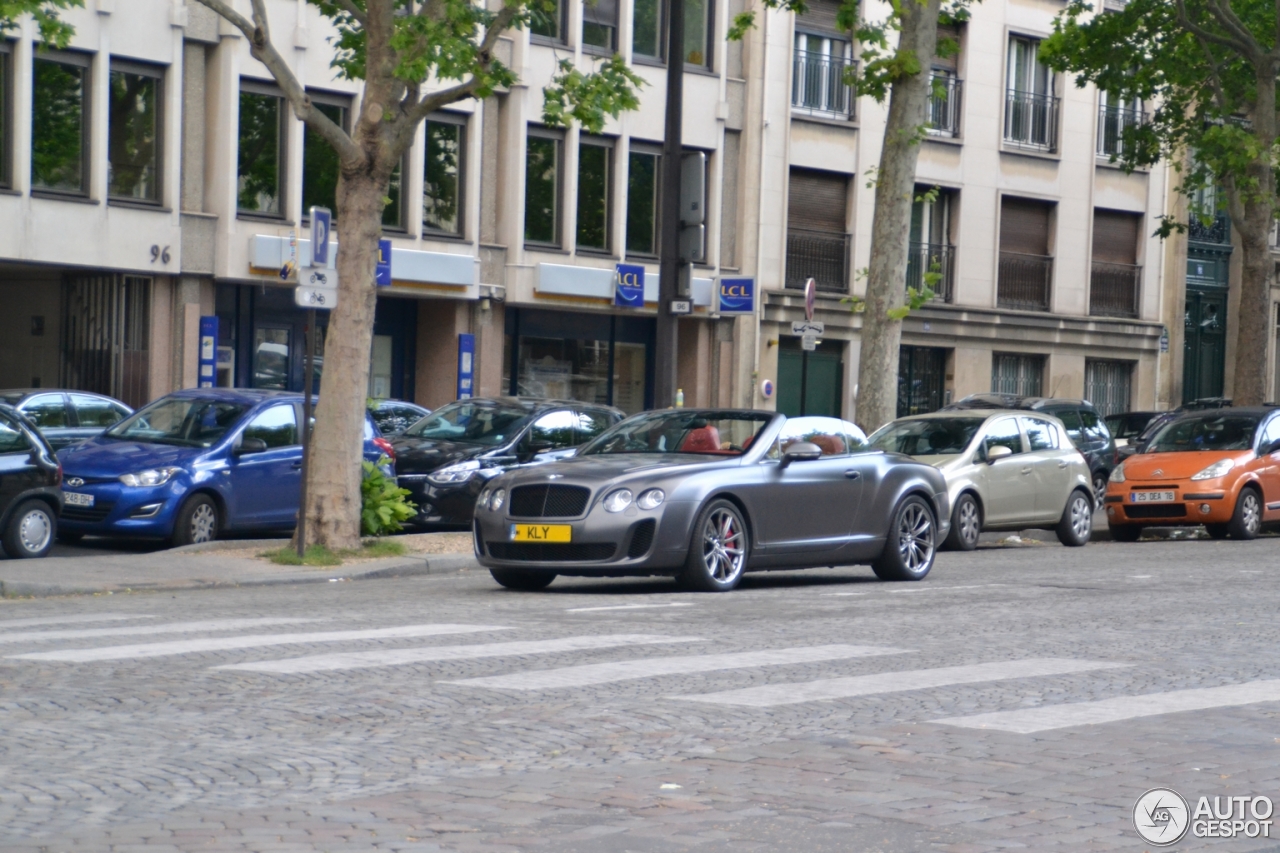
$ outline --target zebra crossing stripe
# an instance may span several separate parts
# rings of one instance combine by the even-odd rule
[[[1190,689],[1115,698],[1095,701],[940,719],[931,722],[964,728],[991,729],[1024,734],[1076,726],[1093,725],[1168,714],[1280,701],[1280,680],[1263,680],[1240,684],[1209,688]]]
[[[483,688],[519,690],[528,691],[578,687],[668,675],[708,672],[755,667],[806,663],[905,653],[904,649],[836,644],[820,646],[735,653],[639,659],[441,682]]]
[[[450,624],[401,626],[389,628],[302,633],[245,635],[236,637],[204,638],[164,642],[61,650],[11,655],[7,659],[70,662],[80,663],[111,660],[138,659],[205,652],[243,649],[285,645],[367,640],[413,638],[439,635],[477,633],[510,629],[500,626]]]
[[[12,643],[101,637],[196,633],[238,630],[278,625],[311,623],[325,620],[317,618],[242,618],[185,622],[122,627],[69,629],[0,633],[0,643]]]
[[[920,670],[892,672],[870,675],[827,679],[798,683],[774,684],[706,694],[677,696],[672,698],[715,704],[767,707],[823,700],[855,697],[976,683],[1055,675],[1128,666],[1117,663],[1048,658],[1039,658]]]
[[[119,614],[106,614],[102,615],[70,615],[58,617],[38,617],[8,620],[0,620],[0,632],[14,628],[21,628],[48,625],[71,624],[117,621],[123,621],[137,619],[154,619],[155,615],[141,614],[137,615]]]
[[[299,674],[329,671],[393,666],[417,663],[542,654],[611,648],[623,646],[702,642],[704,638],[622,634],[600,636],[572,637],[548,640],[382,650],[314,655],[288,659],[221,665],[213,669],[263,672],[277,674]]]

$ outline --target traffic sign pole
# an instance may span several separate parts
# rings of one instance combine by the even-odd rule
[[[310,443],[310,429],[312,405],[312,391],[316,326],[316,310],[311,308],[307,310],[304,389],[304,415],[301,430],[301,444],[302,448],[300,502],[296,536],[298,558],[303,558],[305,553],[307,481]]]

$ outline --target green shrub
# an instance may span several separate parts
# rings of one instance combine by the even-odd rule
[[[404,499],[411,493],[407,490],[399,487],[393,478],[387,477],[380,468],[390,462],[384,455],[377,464],[363,461],[364,476],[361,484],[362,500],[362,511],[361,518],[362,534],[370,536],[380,536],[402,530],[402,522],[415,516],[417,508],[415,504]]]

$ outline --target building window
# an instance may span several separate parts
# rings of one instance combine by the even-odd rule
[[[426,124],[423,202],[423,227],[428,231],[461,236],[463,230],[462,203],[465,184],[463,171],[466,127],[462,119],[431,117]]]
[[[525,219],[525,239],[527,243],[560,246],[559,213],[560,175],[562,140],[557,137],[531,135],[527,138],[526,153]]]
[[[558,0],[546,0],[542,3],[534,4],[531,10],[530,31],[531,35],[555,42],[564,43],[565,20],[567,11],[566,4]]]
[[[586,0],[583,6],[582,45],[588,48],[597,48],[602,51],[612,53],[617,47],[618,0]]]
[[[1051,70],[1040,62],[1038,55],[1039,40],[1013,36],[1009,41],[1004,139],[1007,144],[1030,150],[1052,152],[1056,150],[1058,99],[1054,91],[1054,76]]]
[[[632,46],[634,54],[653,59],[661,59],[663,55],[663,38],[665,18],[663,0],[635,0],[633,10],[633,37]]]
[[[1089,310],[1090,315],[1137,318],[1139,311],[1139,299],[1142,268],[1136,263],[1143,216],[1139,214],[1098,209],[1094,211]]]
[[[851,44],[848,40],[799,32],[795,35],[792,105],[795,109],[812,115],[844,119],[852,116],[854,103],[852,89],[845,81],[845,76],[852,67]]]
[[[628,155],[628,182],[626,242],[626,250],[629,255],[657,256],[659,252],[659,230],[658,225],[660,173],[660,155],[655,152],[633,148]]]
[[[947,56],[935,56],[933,60],[930,97],[927,106],[927,125],[929,134],[936,137],[954,138],[960,136],[960,123],[962,82],[959,78],[959,59],[958,48],[963,40],[958,26],[939,26],[937,36],[940,48],[945,41],[956,46],[957,52]]]
[[[281,202],[284,196],[284,99],[266,88],[242,82],[239,103],[239,128],[237,174],[237,207],[240,212],[277,217],[283,216]]]
[[[608,252],[611,247],[609,223],[612,146],[584,139],[579,144],[577,199],[577,222],[576,245],[580,249]]]
[[[635,55],[657,60],[665,59],[665,41],[667,14],[665,0],[634,0],[632,36],[632,48]],[[710,68],[712,62],[713,0],[685,0],[684,58],[687,65]],[[584,14],[584,21],[590,13],[589,0],[587,10]],[[606,0],[598,0],[602,5]]]
[[[1086,359],[1085,382],[1085,395],[1103,417],[1128,412],[1130,407],[1133,362],[1104,360]]]
[[[1124,136],[1135,128],[1145,123],[1146,117],[1141,99],[1123,100],[1105,91],[1099,91],[1099,113],[1097,147],[1097,156],[1112,158],[1126,153]]]
[[[121,64],[112,66],[109,85],[108,192],[112,197],[151,202],[160,202],[160,161],[162,126],[160,120],[161,89],[163,71],[159,68]]]
[[[88,170],[87,166],[88,136],[87,105],[89,76],[88,57],[70,54],[48,52],[37,54],[33,62],[32,173],[32,188],[79,194],[88,194]]]
[[[849,176],[845,174],[792,167],[789,174],[787,243],[785,287],[790,288],[803,288],[808,278],[814,278],[819,291],[848,293],[848,265],[850,238],[847,228],[847,204]]]
[[[11,87],[12,83],[11,54],[8,40],[0,39],[0,187],[9,187],[12,183],[10,168],[12,149]]]
[[[992,392],[1022,396],[1042,396],[1042,389],[1045,358],[1039,355],[993,353]]]
[[[402,202],[402,176],[404,172],[404,161],[403,160],[394,167],[389,179],[387,201],[384,207],[382,218],[383,229],[401,231],[405,229]]]
[[[1053,204],[1045,202],[1006,197],[1001,201],[1001,216],[997,297],[998,307],[1018,310],[1049,311],[1053,264],[1049,249]]]
[[[932,192],[934,188],[917,186],[910,225],[907,273],[907,287],[921,291],[927,285],[933,290],[938,301],[951,302],[953,289],[954,247],[951,242],[951,228],[954,193],[949,191]],[[930,283],[926,274],[938,275],[937,280]]]
[[[713,0],[685,0],[684,53],[684,62],[689,65],[710,68],[712,61],[712,53],[711,49]]]
[[[941,408],[946,400],[945,381],[946,367],[949,354],[948,349],[928,347],[900,346],[897,415],[903,417],[935,411]]]
[[[323,137],[304,124],[303,139],[302,214],[309,217],[311,206],[323,207],[336,212],[336,190],[339,173],[339,161],[337,153]],[[346,131],[348,107],[344,104],[319,101],[319,96],[312,94],[313,105],[338,126]]]

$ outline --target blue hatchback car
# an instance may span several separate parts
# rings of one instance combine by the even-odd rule
[[[302,394],[277,391],[221,388],[183,390],[160,398],[90,441],[64,449],[59,456],[64,472],[64,505],[59,521],[59,537],[74,539],[86,534],[169,539],[176,545],[210,541],[230,531],[287,530],[295,526],[300,497]],[[371,462],[395,454],[366,411],[363,457]]]

